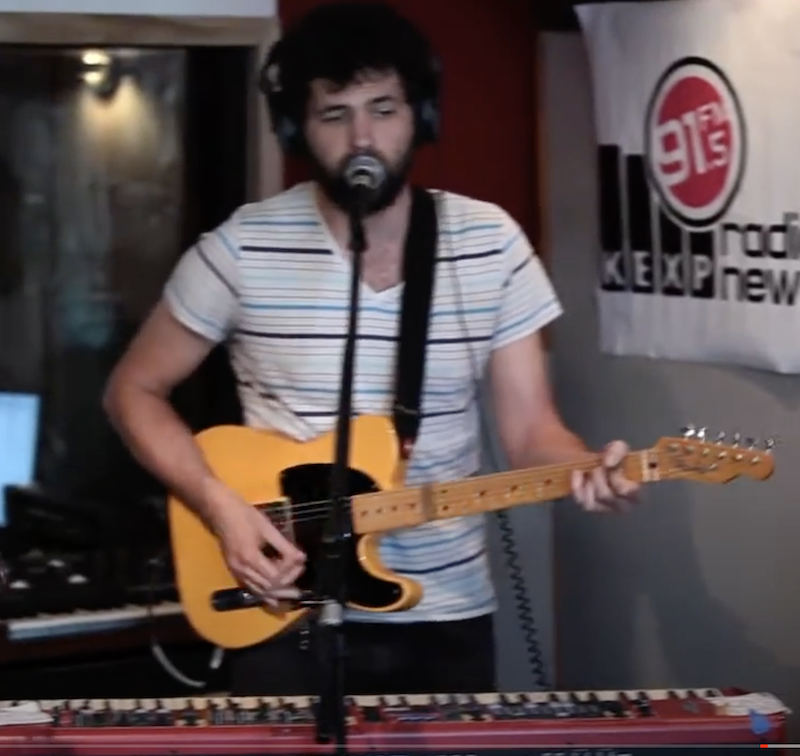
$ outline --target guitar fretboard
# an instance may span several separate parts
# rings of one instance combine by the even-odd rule
[[[416,526],[431,521],[478,514],[528,504],[548,502],[569,495],[572,489],[571,480],[573,472],[591,470],[600,463],[600,456],[579,463],[544,466],[530,469],[493,474],[447,483],[427,485],[355,496],[352,505],[352,517],[355,533],[363,534]],[[652,482],[659,479],[658,453],[652,449],[630,453],[623,462],[622,469],[628,479],[639,482]]]

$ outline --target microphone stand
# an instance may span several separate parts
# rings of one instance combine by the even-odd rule
[[[320,654],[320,670],[321,680],[317,720],[317,740],[323,744],[335,739],[338,754],[346,754],[346,730],[344,668],[346,650],[343,629],[343,615],[347,600],[347,580],[346,569],[351,536],[349,461],[350,429],[362,257],[366,244],[362,222],[362,202],[357,202],[349,211],[352,257],[348,331],[345,344],[337,422],[335,455],[330,482],[330,509],[323,537],[316,592],[321,608],[316,627],[316,638]]]

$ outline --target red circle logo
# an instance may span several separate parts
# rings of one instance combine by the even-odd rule
[[[745,164],[745,128],[740,105],[730,82],[715,65],[703,59],[689,58],[674,63],[659,80],[648,108],[646,122],[646,160],[650,181],[673,216],[684,225],[695,227],[709,225],[717,221],[728,209],[740,186]]]

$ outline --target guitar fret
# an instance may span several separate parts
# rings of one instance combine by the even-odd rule
[[[521,505],[553,501],[571,494],[571,478],[573,471],[589,471],[600,462],[600,455],[577,463],[546,466],[524,470],[511,471],[439,484],[429,484],[424,489],[417,487],[366,494],[354,497],[353,522],[355,532],[362,534],[411,527],[435,520],[474,515]],[[622,462],[622,472],[630,480],[646,483],[698,474],[698,459],[702,459],[706,476],[714,473],[724,461],[731,459],[727,450],[698,442],[682,442],[678,439],[668,439],[655,448],[629,453]],[[770,460],[764,456],[738,449],[739,458],[733,457],[734,462],[753,465],[760,464],[767,474],[771,473]]]
[[[438,518],[469,515],[500,509],[530,500],[541,499],[547,489],[546,485],[540,484],[523,484],[502,492],[476,492],[465,496],[458,491],[446,490],[439,492],[433,491],[436,503],[435,507]]]
[[[410,488],[365,495],[356,497],[353,510],[353,519],[356,532],[363,533],[393,528],[410,527],[439,519],[474,515],[518,505],[561,497],[569,492],[569,476],[562,471],[557,475],[533,475],[513,471],[496,476],[504,479],[505,485],[498,487],[495,482],[490,489],[474,491],[480,481],[470,479],[429,487],[427,493],[431,502],[426,506],[424,490],[420,488]]]
[[[657,452],[650,450],[639,453],[641,461],[640,480],[643,482],[652,482],[660,480],[659,474]]]
[[[426,521],[422,511],[419,488],[408,488],[355,497],[352,516],[356,532],[364,533],[382,529],[384,521],[391,521],[393,529],[416,526]],[[373,501],[380,502],[376,506]]]

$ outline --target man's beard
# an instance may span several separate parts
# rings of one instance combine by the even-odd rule
[[[378,190],[371,194],[368,202],[363,209],[366,215],[378,213],[393,204],[406,184],[410,172],[414,148],[409,148],[395,165],[388,164],[379,155],[371,151],[356,153],[370,156],[381,162],[385,171],[384,180]],[[352,189],[346,182],[344,176],[345,167],[353,155],[348,155],[333,172],[326,169],[313,153],[309,153],[309,157],[316,181],[328,199],[339,208],[347,212],[352,205],[355,196]]]

